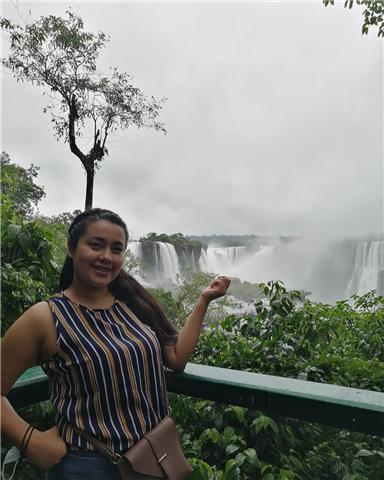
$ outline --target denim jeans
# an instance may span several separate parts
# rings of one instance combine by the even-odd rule
[[[121,480],[117,467],[111,461],[97,453],[93,452],[75,451],[70,451],[62,460],[61,462],[49,470],[46,475],[46,480]]]

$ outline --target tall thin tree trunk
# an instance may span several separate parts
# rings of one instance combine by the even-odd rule
[[[93,200],[93,196],[94,176],[94,168],[90,169],[86,169],[86,191],[85,206],[85,210],[92,208]]]

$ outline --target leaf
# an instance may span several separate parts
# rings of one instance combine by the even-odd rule
[[[208,437],[213,443],[217,444],[219,443],[221,439],[221,435],[218,431],[217,429],[213,428],[212,429],[208,429],[205,431]]]
[[[364,449],[359,450],[356,454],[356,456],[363,457],[371,456],[374,455],[374,452]]]
[[[238,466],[241,467],[245,461],[246,461],[247,457],[244,453],[240,452],[235,457],[235,461],[236,461]]]
[[[274,480],[274,475],[271,473],[269,472],[267,473],[261,477],[261,480]]]
[[[254,429],[256,434],[260,432],[261,430],[265,428],[263,418],[264,417],[260,416],[254,420],[251,425]]]
[[[244,453],[246,456],[248,461],[251,465],[260,469],[261,467],[261,463],[257,455],[257,453],[255,449],[249,448],[244,451]]]
[[[272,418],[268,417],[268,424],[274,432],[275,433],[277,434],[279,430],[278,427],[276,423]]]
[[[279,480],[295,480],[295,476],[296,476],[292,470],[285,469],[281,469],[279,473]]]
[[[269,464],[264,464],[261,469],[261,473],[263,474],[269,469],[271,469],[271,465]]]
[[[233,471],[238,469],[238,467],[237,462],[233,459],[229,459],[231,460],[226,461],[225,466],[225,473],[228,474]]]
[[[10,238],[10,240],[15,240],[18,235],[21,229],[21,225],[11,224],[7,226],[7,233]]]
[[[238,421],[243,424],[245,421],[245,416],[247,411],[245,408],[237,406],[234,406],[233,405],[232,410],[235,414]]]
[[[239,450],[239,445],[233,444],[228,444],[225,450],[226,455],[230,455]]]

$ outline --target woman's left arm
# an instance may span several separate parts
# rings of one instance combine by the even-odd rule
[[[222,297],[226,293],[230,283],[230,279],[224,276],[219,276],[201,293],[195,305],[184,326],[178,336],[176,343],[171,345],[165,346],[165,365],[174,370],[180,371],[184,369],[186,364],[191,356],[198,342],[202,324],[209,304],[213,300]]]

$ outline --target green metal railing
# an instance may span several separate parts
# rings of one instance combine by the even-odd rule
[[[384,393],[305,381],[287,378],[193,364],[189,363],[183,373],[166,373],[168,390],[172,392],[262,411],[266,413],[312,421],[360,432],[384,436]],[[23,406],[48,399],[48,380],[40,367],[33,367],[25,372],[18,380],[8,396],[14,406]]]

